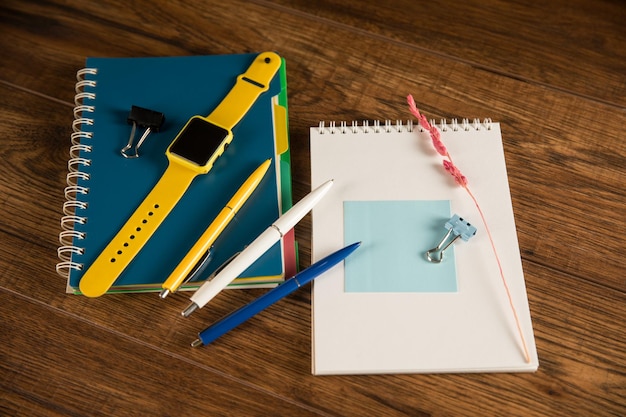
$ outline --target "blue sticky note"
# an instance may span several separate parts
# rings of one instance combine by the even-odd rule
[[[345,292],[457,292],[457,284],[454,251],[453,245],[447,249],[444,261],[439,264],[430,263],[425,256],[425,252],[438,244],[447,232],[444,226],[450,217],[450,200],[418,201],[344,201],[344,239],[346,244],[358,241],[362,242],[359,252],[345,260]]]

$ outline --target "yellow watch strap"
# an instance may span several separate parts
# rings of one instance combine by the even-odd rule
[[[149,239],[185,192],[197,173],[180,164],[171,162],[162,177],[134,213],[88,269],[80,280],[79,287],[81,292],[88,297],[98,297],[107,292],[111,286]]]
[[[281,65],[282,61],[280,56],[273,52],[263,52],[257,56],[246,72],[238,76],[235,85],[220,104],[207,116],[207,120],[220,126],[230,130],[240,121],[254,103],[260,94],[268,90],[271,81]]]

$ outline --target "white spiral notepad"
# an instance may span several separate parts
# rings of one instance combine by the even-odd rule
[[[332,269],[313,283],[313,374],[337,374],[492,372],[529,372],[537,369],[538,362],[509,189],[499,124],[488,121],[440,122],[441,139],[466,177],[487,219],[519,319],[530,357],[527,362],[494,254],[476,207],[468,195],[441,166],[441,158],[433,149],[427,133],[409,123],[331,124],[310,128],[312,188],[329,179],[335,179],[334,189],[312,210],[312,263],[356,239],[363,242],[360,248],[348,258],[343,266]],[[424,252],[437,245],[447,231],[443,225],[456,212],[477,227],[477,234],[467,242],[459,240],[448,249],[441,264],[428,263]]]

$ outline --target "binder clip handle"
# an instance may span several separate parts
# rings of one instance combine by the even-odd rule
[[[429,262],[436,263],[440,263],[443,261],[445,252],[454,242],[460,238],[465,241],[467,241],[476,234],[477,228],[472,225],[457,214],[455,214],[446,222],[445,227],[448,231],[438,245],[426,252],[426,257]]]
[[[119,151],[126,158],[135,158],[139,157],[139,149],[150,133],[159,131],[165,120],[164,114],[156,111],[132,105],[131,109],[127,118],[127,123],[132,125],[130,136],[127,145]],[[142,135],[134,147],[134,153],[130,154],[128,152],[133,146],[136,130],[138,126],[145,129]]]

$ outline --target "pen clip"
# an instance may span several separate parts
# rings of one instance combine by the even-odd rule
[[[181,284],[181,286],[188,282],[196,280],[199,276],[201,274],[205,271],[208,265],[213,258],[213,246],[206,251],[206,252],[198,261],[193,268],[185,278]]]
[[[217,275],[230,263],[242,252],[240,251],[234,254],[222,263],[214,272],[210,274],[206,281],[210,281],[211,280]]]

